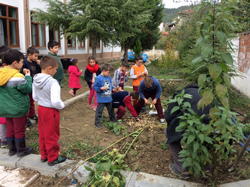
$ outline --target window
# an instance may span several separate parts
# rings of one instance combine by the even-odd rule
[[[75,48],[76,46],[76,38],[70,39],[68,37],[68,47],[71,48]]]
[[[92,39],[90,37],[89,42],[89,46],[91,49],[92,45]],[[97,43],[96,48],[100,48],[100,40],[97,40]]]
[[[12,47],[19,47],[19,38],[18,19],[18,8],[2,4],[0,4],[0,46],[4,45]]]
[[[37,47],[46,47],[45,34],[45,23],[43,23],[37,22],[37,18],[34,16],[32,16],[35,12],[31,12],[31,28],[32,40],[32,46]]]
[[[49,41],[55,41],[59,42],[59,48],[61,45],[60,41],[61,43],[60,36],[60,28],[57,29],[53,28],[54,29],[50,29],[49,32]]]
[[[85,40],[78,40],[78,48],[85,48]]]

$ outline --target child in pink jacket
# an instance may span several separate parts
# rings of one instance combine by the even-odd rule
[[[73,58],[70,61],[72,65],[68,67],[68,73],[70,74],[69,77],[69,83],[68,87],[71,88],[72,88],[69,92],[69,94],[73,96],[73,98],[76,94],[76,91],[82,87],[80,83],[80,75],[82,74],[82,70],[80,71],[79,72],[78,64],[78,60]]]
[[[0,132],[1,146],[3,148],[7,146],[6,131],[6,119],[4,117],[0,117]]]

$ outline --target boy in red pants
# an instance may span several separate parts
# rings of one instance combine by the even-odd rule
[[[131,101],[137,101],[139,98],[139,93],[135,91],[130,92],[130,93],[127,91],[120,91],[122,92],[117,92],[112,94],[112,100],[113,98],[112,105],[113,109],[116,108],[118,108],[117,115],[116,119],[117,117],[118,122],[123,123],[122,118],[126,111],[125,106],[127,107],[130,112],[135,118],[136,120],[140,122],[140,119],[139,119],[137,114],[134,108],[131,103]]]
[[[45,162],[48,161],[48,165],[51,166],[65,161],[67,157],[62,157],[58,156],[59,150],[59,146],[58,142],[60,133],[60,114],[58,110],[66,107],[60,98],[60,87],[56,79],[53,78],[56,72],[59,65],[59,61],[53,56],[45,55],[41,60],[40,64],[42,71],[42,73],[35,75],[33,83],[33,99],[38,102],[38,121],[39,139],[39,143],[41,154],[41,162]]]
[[[151,97],[152,101],[152,104],[155,105],[158,115],[160,122],[160,123],[164,124],[165,122],[161,104],[160,97],[162,90],[161,86],[157,79],[155,77],[151,76],[146,76],[142,82],[140,83],[139,90],[140,99],[138,103],[135,108],[136,111],[138,115],[139,115],[142,108],[144,104],[149,104],[148,98]]]

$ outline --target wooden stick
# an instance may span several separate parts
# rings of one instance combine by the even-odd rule
[[[238,163],[242,157],[245,151],[249,144],[250,140],[250,136],[249,134],[248,138],[245,143],[236,160],[233,165],[230,169],[227,170],[230,172],[232,172],[236,167]]]

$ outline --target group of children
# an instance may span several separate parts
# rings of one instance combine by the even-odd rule
[[[59,58],[57,55],[59,46],[59,43],[55,41],[50,41],[48,44],[49,53],[43,57],[40,62],[38,59],[39,52],[36,48],[30,47],[27,50],[27,55],[26,59],[20,51],[4,46],[0,47],[0,102],[1,106],[0,111],[0,123],[1,147],[8,145],[9,149],[9,156],[17,155],[18,157],[22,157],[32,153],[33,149],[34,148],[26,146],[25,135],[26,125],[28,125],[32,122],[26,122],[30,119],[38,120],[39,142],[41,154],[41,162],[45,162],[48,161],[48,165],[52,166],[58,163],[65,161],[67,157],[61,157],[58,155],[59,151],[59,144],[58,144],[60,129],[60,114],[58,110],[64,108],[64,104],[60,98],[60,85],[63,78],[64,78],[63,67]],[[38,101],[38,117],[35,113],[34,101]]]
[[[59,43],[55,41],[49,41],[48,46],[49,51],[48,55],[44,55],[40,61],[38,59],[39,51],[35,48],[29,46],[26,59],[20,51],[6,47],[7,46],[0,47],[0,102],[1,106],[0,111],[0,135],[2,148],[8,144],[9,150],[9,156],[16,155],[20,157],[31,154],[34,148],[26,146],[25,135],[26,125],[30,125],[29,119],[38,120],[39,142],[41,157],[41,162],[47,162],[51,166],[65,161],[66,157],[59,156],[59,146],[58,142],[60,133],[60,115],[59,110],[64,108],[65,106],[60,97],[61,93],[60,88],[62,79],[64,78],[63,67],[60,59],[57,55],[59,46]],[[161,124],[165,122],[162,112],[162,108],[160,103],[161,87],[158,81],[153,77],[148,75],[146,67],[142,64],[144,60],[139,55],[136,59],[136,63],[131,69],[130,77],[133,79],[133,92],[123,91],[125,83],[129,79],[128,75],[129,63],[125,61],[122,62],[122,66],[114,72],[113,85],[110,75],[114,68],[109,64],[104,64],[101,69],[94,57],[89,57],[87,66],[84,75],[90,90],[88,103],[88,107],[96,111],[95,124],[96,128],[102,128],[101,119],[104,107],[108,110],[110,120],[114,122],[122,122],[122,118],[126,110],[125,105],[136,120],[139,121],[138,115],[145,105],[149,103],[148,99],[150,96],[156,106]],[[82,72],[78,67],[78,60],[73,58],[70,61],[72,65],[68,67],[69,79],[70,95],[75,96],[77,90],[81,88],[80,79]],[[37,116],[35,113],[34,100],[38,103]],[[116,117],[114,113],[114,108],[118,109]],[[95,95],[95,101],[92,106],[92,100]],[[134,101],[134,106],[130,103]]]

